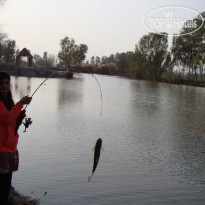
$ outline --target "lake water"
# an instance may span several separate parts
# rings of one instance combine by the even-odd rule
[[[20,162],[19,170],[13,174],[13,184],[15,188],[25,195],[40,199],[41,205],[80,205],[175,205],[188,205],[205,204],[205,88],[133,80],[115,77],[96,75],[103,91],[103,108],[101,116],[101,104],[100,91],[96,81],[90,74],[74,74],[74,79],[70,80],[62,79],[50,79],[36,92],[31,103],[27,108],[27,116],[32,118],[33,122],[25,134],[23,126],[19,129],[20,138],[19,142]],[[31,95],[38,86],[44,79],[40,78],[12,77],[12,90],[15,102],[25,95]],[[93,154],[92,149],[98,137],[102,138],[104,150],[101,154],[99,164],[90,183],[87,176],[91,174],[93,163]]]

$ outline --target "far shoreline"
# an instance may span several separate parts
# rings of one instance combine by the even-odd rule
[[[71,67],[71,72],[61,71],[55,72],[57,71],[56,69],[52,68],[43,68],[27,67],[17,68],[13,66],[7,66],[4,68],[3,69],[0,65],[0,71],[3,71],[8,73],[12,76],[19,77],[36,77],[45,78],[52,74],[52,73],[57,72],[51,77],[56,78],[66,78],[71,79],[74,77],[73,76],[69,74],[75,73],[85,73],[89,74],[89,73],[102,75],[119,77],[124,78],[135,80],[143,80],[151,82],[164,83],[176,85],[182,85],[198,87],[204,88],[205,86],[205,82],[195,81],[187,79],[174,79],[170,81],[169,81],[165,79],[156,80],[140,79],[135,77],[131,77],[127,75],[123,75],[111,74],[113,73],[108,74],[98,73],[90,71],[87,69],[83,69],[83,67],[82,66],[79,70],[79,72],[76,72],[76,69],[72,69]]]

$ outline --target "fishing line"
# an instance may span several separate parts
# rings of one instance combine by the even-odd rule
[[[102,90],[99,82],[97,78],[89,69],[85,68],[82,68],[86,70],[93,76],[97,83],[100,91],[101,105],[101,110],[100,115],[102,115],[103,107],[103,99]],[[80,72],[76,69],[72,68],[72,70],[77,71],[79,74]]]
[[[101,111],[100,115],[102,115],[103,105],[102,90],[99,82],[95,75],[89,70],[85,68],[84,69],[86,70],[93,76],[97,83],[100,90],[101,104]],[[99,157],[98,155],[97,159],[95,159],[95,153],[94,156],[94,158],[93,167],[92,173],[89,177],[88,175],[88,181],[89,183],[94,173],[96,168],[97,168],[97,166],[100,156],[100,152],[98,149],[98,153]],[[101,141],[101,146],[102,144],[102,140],[101,138],[98,138],[98,140],[100,139]],[[76,70],[78,72],[75,68],[74,70]],[[96,148],[95,151],[94,154],[95,152],[96,152]],[[98,133],[99,135],[99,130]],[[100,148],[101,150],[101,147]]]

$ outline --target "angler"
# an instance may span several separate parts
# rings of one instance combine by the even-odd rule
[[[89,183],[97,167],[99,161],[101,150],[101,148],[104,152],[104,149],[102,145],[102,140],[103,139],[99,138],[96,143],[97,144],[93,147],[92,151],[94,151],[94,159],[93,168],[91,176],[88,177],[88,178]]]

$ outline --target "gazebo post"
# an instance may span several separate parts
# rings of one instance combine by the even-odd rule
[[[32,67],[32,61],[33,57],[31,56],[29,56],[28,59],[28,66],[31,67]]]

